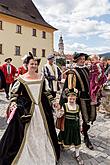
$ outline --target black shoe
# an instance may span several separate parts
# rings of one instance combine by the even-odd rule
[[[88,137],[86,137],[85,139],[84,137],[84,142],[87,147],[91,150],[94,150],[94,148],[90,141]]]

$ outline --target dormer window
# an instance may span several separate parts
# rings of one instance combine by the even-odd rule
[[[7,10],[8,10],[8,6],[4,5],[6,4],[1,4],[0,2],[0,6]]]
[[[37,18],[33,15],[29,15],[34,19],[35,19]]]

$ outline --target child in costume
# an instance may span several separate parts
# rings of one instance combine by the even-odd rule
[[[66,148],[67,148],[73,145],[75,146],[75,156],[77,161],[79,165],[83,165],[84,164],[82,159],[81,158],[79,154],[79,150],[81,143],[80,126],[79,110],[79,106],[76,103],[76,99],[78,91],[76,88],[72,88],[74,89],[68,89],[68,93],[66,88],[66,93],[68,100],[68,102],[63,104],[64,112],[65,121],[64,122],[64,128],[63,132],[61,129],[58,135],[58,141],[60,145],[61,143],[63,147]]]
[[[102,64],[99,59],[99,56],[97,55],[91,55],[90,57],[91,61],[90,74],[90,91],[91,101],[91,105],[97,105],[98,103],[98,96],[102,97],[101,96],[101,89],[103,85],[107,80],[107,78],[105,74],[104,73],[104,68]]]

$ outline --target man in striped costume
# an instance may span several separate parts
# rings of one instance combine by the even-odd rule
[[[93,147],[88,136],[88,131],[90,128],[90,121],[92,124],[94,120],[95,122],[96,116],[96,108],[95,106],[90,104],[91,99],[90,101],[89,86],[89,71],[87,67],[84,64],[87,57],[87,55],[83,53],[76,53],[74,57],[74,59],[76,63],[73,69],[72,70],[68,70],[67,75],[66,81],[65,82],[63,91],[65,90],[65,88],[69,88],[70,89],[74,88],[74,87],[78,89],[79,93],[79,94],[77,101],[78,105],[79,103],[79,107],[81,111],[83,123],[82,126],[84,138],[84,141],[86,145],[89,149],[93,150]],[[65,96],[64,93],[65,92],[62,92],[62,94],[60,100],[60,105],[62,106],[64,102],[66,102],[67,101]]]
[[[48,60],[46,64],[45,64],[43,68],[43,72],[45,79],[45,87],[46,91],[50,91],[53,97],[56,97],[56,92],[59,91],[60,91],[60,86],[59,82],[61,81],[61,71],[59,67],[55,64],[54,63],[54,56],[55,55],[52,54],[48,55],[47,60]]]

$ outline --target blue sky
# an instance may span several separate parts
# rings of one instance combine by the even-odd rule
[[[64,47],[65,53],[73,54],[75,51],[80,52],[84,52],[90,54],[96,53],[97,54],[101,53],[110,52],[110,0],[72,0],[68,2],[67,0],[33,0],[34,3],[45,20],[47,22],[59,30],[54,33],[54,48],[57,52],[58,50],[58,44],[61,33],[64,41]]]

